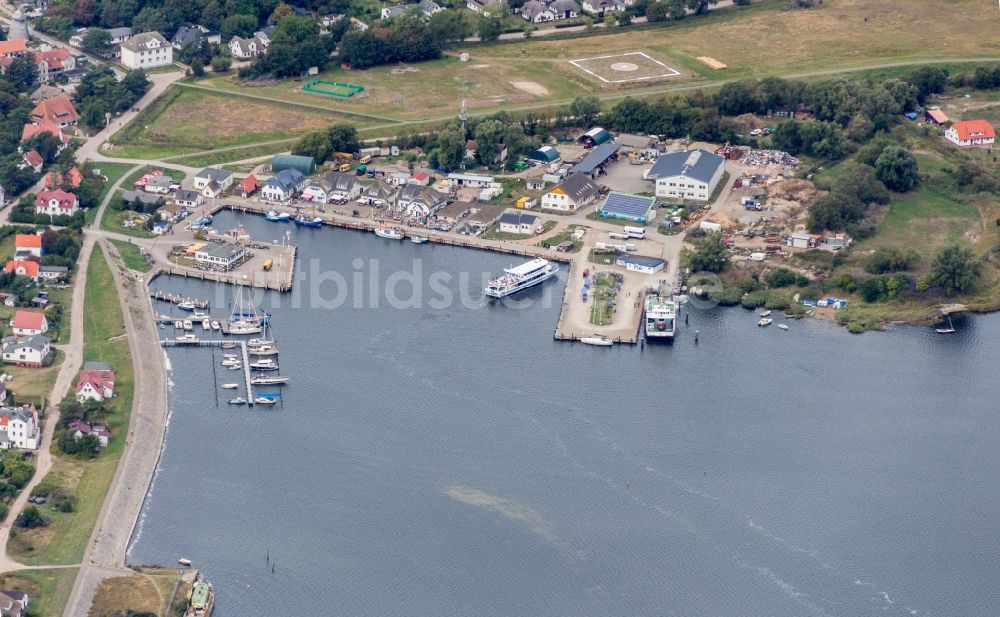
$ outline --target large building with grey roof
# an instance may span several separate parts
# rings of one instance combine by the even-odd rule
[[[710,197],[724,174],[724,161],[723,157],[704,150],[692,150],[667,154],[658,158],[646,176],[646,179],[655,181],[655,196],[661,197],[707,201]]]

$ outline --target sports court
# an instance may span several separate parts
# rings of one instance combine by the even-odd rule
[[[670,78],[680,75],[680,72],[668,66],[662,62],[641,51],[636,51],[572,60],[568,60],[572,65],[604,83],[613,84],[655,80]]]

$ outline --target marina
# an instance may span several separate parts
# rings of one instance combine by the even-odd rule
[[[804,607],[763,571],[774,572],[827,615],[947,615],[949,605],[985,617],[1000,595],[974,575],[991,567],[988,555],[965,549],[981,540],[982,512],[992,510],[995,494],[980,489],[996,474],[993,385],[968,379],[1000,338],[1000,316],[955,321],[956,335],[900,328],[872,337],[856,337],[820,321],[796,321],[791,331],[757,328],[758,312],[683,305],[674,345],[589,347],[554,344],[550,337],[567,276],[522,292],[536,302],[525,310],[511,310],[504,300],[470,308],[430,309],[286,307],[274,292],[260,297],[262,308],[273,313],[283,375],[293,376],[294,386],[248,413],[235,404],[225,413],[204,413],[205,401],[219,392],[208,369],[209,352],[170,347],[173,413],[162,464],[129,557],[133,563],[163,563],[184,554],[210,574],[225,615],[426,613],[454,617],[476,613],[500,617],[577,614],[619,617],[638,614],[730,615],[742,611],[779,617],[800,617]],[[374,239],[338,233],[334,243],[318,237],[301,254],[330,269],[348,268]],[[443,248],[425,253],[426,268],[495,273],[510,264],[509,257]],[[941,507],[959,517],[939,531],[956,539],[955,545],[911,543]],[[973,443],[977,464],[961,474],[939,474],[960,443]],[[388,270],[404,268],[421,249],[406,242],[378,252]],[[192,296],[213,297],[202,281],[163,281]],[[372,571],[401,582],[392,593],[372,593]],[[275,579],[263,562],[266,548],[288,567]],[[336,354],[315,331],[336,332]],[[592,581],[629,593],[593,593]],[[793,393],[778,402],[768,394],[783,386]],[[498,379],[511,386],[507,396],[494,396]],[[818,462],[820,442],[837,454]],[[834,359],[817,366],[817,347]],[[879,519],[858,503],[878,503]],[[933,384],[913,378],[937,370]],[[371,388],[372,376],[390,387]],[[836,411],[819,403],[836,398]],[[483,337],[484,326],[503,336]],[[903,551],[906,562],[886,557]],[[883,421],[872,422],[873,404]],[[407,345],[419,331],[420,345]]]

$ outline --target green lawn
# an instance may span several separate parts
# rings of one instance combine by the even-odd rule
[[[98,206],[101,204],[113,185],[124,174],[134,166],[129,164],[109,163],[101,163],[98,168],[106,180],[98,201]],[[99,207],[93,207],[86,214],[86,225],[92,225],[96,217]]]
[[[264,145],[248,146],[236,149],[205,153],[171,159],[173,163],[195,167],[202,167],[261,157],[270,156],[283,152],[288,152],[291,146],[295,143],[295,139]]]
[[[607,325],[612,323],[615,310],[613,303],[616,295],[614,291],[615,285],[615,280],[611,275],[603,274],[596,277],[593,293],[594,302],[590,317],[590,323],[594,325]]]
[[[67,568],[51,570],[28,570],[10,573],[0,574],[0,588],[26,592],[29,596],[29,603],[28,614],[40,617],[61,617],[78,572],[78,568]]]
[[[943,193],[930,188],[923,188],[892,200],[875,237],[861,243],[860,250],[877,246],[892,246],[902,250],[915,249],[923,255],[932,256],[942,246],[965,239],[967,233],[980,234],[981,230],[979,211],[974,206],[955,201]]]
[[[330,112],[230,95],[194,87],[176,85],[158,102],[141,114],[118,136],[113,139],[115,146],[108,155],[126,158],[162,158],[233,146],[250,145],[265,141],[287,139],[314,129],[323,128],[336,121]]]
[[[123,450],[130,419],[134,389],[133,368],[127,340],[121,337],[125,332],[124,321],[110,267],[100,246],[95,246],[88,269],[84,321],[84,360],[109,362],[116,370],[116,397],[108,403],[109,412],[103,420],[112,433],[109,446],[97,459],[86,461],[57,455],[52,469],[46,479],[76,496],[75,510],[71,514],[44,509],[51,524],[41,529],[22,530],[9,542],[8,551],[14,558],[31,565],[77,563],[81,560]]]
[[[133,226],[127,227],[123,225],[123,222],[135,216],[134,212],[126,210],[118,210],[109,207],[102,218],[101,223],[101,229],[140,238],[151,238],[155,237],[152,233],[147,231],[140,226]]]
[[[140,272],[147,272],[151,270],[151,266],[148,260],[143,254],[139,246],[119,240],[111,240],[112,244],[116,247],[126,266],[131,269]]]

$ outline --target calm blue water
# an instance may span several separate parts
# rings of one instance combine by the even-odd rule
[[[968,319],[951,338],[912,328],[858,336],[816,321],[793,322],[789,332],[755,327],[755,315],[735,309],[695,312],[674,346],[594,348],[551,341],[564,280],[533,293],[534,306],[518,310],[504,305],[397,310],[380,301],[379,308],[287,308],[287,296],[273,312],[283,374],[294,377],[281,407],[245,409],[214,404],[232,395],[213,386],[211,351],[172,350],[172,415],[162,463],[131,550],[131,562],[169,564],[188,556],[217,587],[219,617],[288,615],[591,616],[773,616],[952,615],[994,617],[1000,609],[1000,473],[995,348],[1000,342],[1000,316]],[[477,296],[481,272],[496,272],[511,261],[506,256],[446,247],[391,243],[351,231],[297,229],[301,271],[337,269],[350,281],[358,259],[378,258],[382,278],[419,258],[424,272],[474,272],[465,285],[452,280],[450,288]],[[159,280],[158,286],[215,299],[216,287],[191,281]],[[283,228],[248,216],[239,218],[257,237],[277,237]],[[237,215],[222,214],[218,227],[227,228]],[[332,299],[336,285],[327,282],[321,293]],[[219,370],[219,382],[237,379]]]

